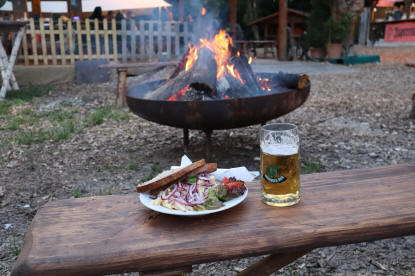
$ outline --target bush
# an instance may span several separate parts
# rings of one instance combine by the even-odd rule
[[[325,32],[323,31],[325,24],[330,17],[330,1],[324,0],[311,0],[311,4],[312,8],[309,16],[307,24],[308,24],[307,30],[306,41],[311,47],[320,48],[324,48],[327,41]]]
[[[327,42],[328,44],[333,43],[342,43],[343,41],[348,35],[351,29],[351,24],[353,19],[353,15],[351,12],[345,11],[347,12],[343,12],[337,20],[330,17],[328,21],[324,24],[324,30],[325,35],[327,38]]]

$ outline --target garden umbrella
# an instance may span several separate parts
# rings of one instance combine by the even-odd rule
[[[82,12],[89,12],[93,11],[95,7],[100,6],[103,11],[116,10],[139,9],[143,9],[163,7],[170,7],[170,4],[162,0],[125,0],[121,1],[107,0],[82,0]]]

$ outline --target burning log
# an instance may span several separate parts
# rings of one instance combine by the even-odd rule
[[[184,70],[176,76],[169,79],[157,89],[147,95],[146,98],[149,99],[164,100],[172,98],[172,96],[180,92],[182,93],[185,87],[189,88],[190,87],[199,91],[203,91],[203,93],[209,96],[213,96],[216,92],[216,70],[217,66],[213,52],[206,48],[202,48],[198,51],[197,48],[191,48],[196,50],[190,50]],[[192,67],[189,68],[189,61],[194,63]]]

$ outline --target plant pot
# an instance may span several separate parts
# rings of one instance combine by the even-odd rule
[[[310,48],[310,57],[313,58],[324,58],[326,53],[325,54],[325,49],[323,48]]]
[[[341,57],[342,48],[342,44],[340,43],[332,43],[327,45],[327,57],[330,58],[337,58]]]

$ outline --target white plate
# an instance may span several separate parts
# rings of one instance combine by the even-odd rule
[[[212,210],[194,211],[188,211],[172,210],[162,206],[158,205],[154,205],[151,203],[152,199],[150,198],[150,194],[146,193],[140,193],[140,200],[142,204],[148,208],[161,213],[173,215],[184,216],[200,216],[223,211],[233,207],[239,204],[240,203],[247,197],[248,193],[248,189],[247,188],[245,192],[243,195],[233,199],[226,202],[224,202],[224,206],[220,208]]]

